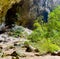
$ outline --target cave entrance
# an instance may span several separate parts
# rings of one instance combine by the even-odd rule
[[[17,11],[17,8],[18,4],[16,3],[13,5],[12,6],[10,9],[9,8],[5,16],[5,26],[9,26],[9,28],[13,27],[17,19],[17,14],[16,16]]]
[[[5,19],[4,24],[3,22],[0,28],[0,34],[1,34],[7,31],[7,30],[12,28],[13,27],[14,27],[16,20],[17,22],[17,17],[18,19],[16,12],[17,14],[17,9],[18,3],[15,3],[15,5],[14,3],[10,9],[9,8],[5,16]]]
[[[11,8],[9,9],[8,10],[5,16],[5,26],[9,26],[11,29],[12,25],[13,27],[16,21],[17,23],[18,17],[17,12],[18,14],[20,6],[22,9],[22,6],[24,2],[24,0],[22,0],[18,3],[13,4]],[[20,16],[20,15],[19,14],[19,16]]]

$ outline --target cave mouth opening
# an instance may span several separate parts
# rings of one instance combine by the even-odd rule
[[[10,9],[9,8],[5,16],[5,26],[9,26],[9,28],[12,28],[17,20],[17,14],[16,16],[17,10],[18,3],[15,3],[15,5],[14,3]]]
[[[16,16],[17,10],[17,6],[18,4],[16,2],[15,5],[14,3],[10,9],[9,8],[5,16],[5,20],[3,24],[2,22],[2,25],[0,27],[0,34],[4,33],[8,30],[6,29],[12,29],[10,28],[14,27],[15,23],[17,19],[17,14]]]
[[[13,4],[11,8],[9,9],[8,10],[5,16],[5,26],[9,26],[9,28],[12,28],[15,24],[15,22],[18,22],[18,15],[17,15],[19,12],[19,17],[20,19],[20,15],[19,11],[20,13],[19,8],[22,8],[23,3],[24,5],[24,0],[22,0],[18,3]]]

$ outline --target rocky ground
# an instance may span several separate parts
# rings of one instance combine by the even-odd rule
[[[9,36],[7,32],[2,34],[0,34],[0,59],[60,59],[60,57],[59,56],[52,56],[49,54],[43,56],[39,56],[39,53],[38,52],[32,51],[31,52],[26,52],[26,49],[28,49],[24,46],[24,43],[25,41],[29,41],[26,38],[21,38],[21,37],[13,37],[13,36]],[[29,35],[31,32],[30,30],[26,29],[25,30]],[[33,49],[31,48],[33,50],[34,48]],[[31,46],[30,46],[31,47]]]

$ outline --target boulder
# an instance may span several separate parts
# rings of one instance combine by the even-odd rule
[[[60,50],[58,51],[54,51],[56,52],[51,53],[51,55],[58,56],[60,56]]]
[[[30,45],[26,47],[26,52],[39,52],[39,50]]]

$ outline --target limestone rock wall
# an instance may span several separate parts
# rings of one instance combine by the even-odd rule
[[[3,20],[4,22],[4,17],[8,9],[11,8],[14,3],[17,3],[21,0],[0,0],[0,24]]]
[[[34,19],[35,19],[39,16],[40,16],[44,9],[45,7],[48,11],[49,12],[55,8],[56,6],[60,5],[60,0],[0,0],[0,23],[4,21],[5,18],[4,17],[6,14],[9,8],[11,8],[13,4],[18,3],[17,13],[18,17],[18,19],[17,24],[27,27],[31,27],[34,21]],[[13,7],[13,9],[14,9],[14,8]]]

